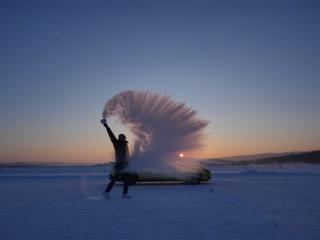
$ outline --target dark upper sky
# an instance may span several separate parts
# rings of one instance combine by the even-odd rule
[[[44,1],[1,1],[0,5],[0,76],[1,82],[0,161],[28,160],[41,161],[103,161],[111,148],[105,140],[105,133],[98,123],[104,102],[120,91],[130,89],[145,89],[168,94],[179,101],[183,101],[198,110],[200,116],[211,121],[207,138],[208,146],[202,156],[220,156],[246,153],[291,151],[319,148],[320,136],[320,94],[320,1],[310,0],[266,1],[260,0],[244,1],[164,0],[124,1]],[[121,125],[114,123],[116,133],[121,130]]]

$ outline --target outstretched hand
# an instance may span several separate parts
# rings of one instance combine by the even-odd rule
[[[101,119],[100,122],[102,124],[106,127],[107,127],[107,123],[106,119]]]

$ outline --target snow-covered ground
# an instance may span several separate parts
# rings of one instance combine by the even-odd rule
[[[10,168],[0,169],[0,239],[193,239],[197,240],[208,239],[320,239],[320,166],[294,166],[277,167],[221,167],[213,169],[214,175],[211,183],[196,185],[137,185],[130,188],[131,199],[121,199],[121,185],[117,185],[113,190],[111,200],[107,200],[101,197],[107,179],[104,168],[82,168],[76,167],[66,168]]]

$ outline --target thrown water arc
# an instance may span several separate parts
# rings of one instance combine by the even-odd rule
[[[186,157],[181,161],[177,161],[180,153],[186,153],[198,150],[203,146],[203,141],[204,131],[209,122],[198,117],[196,111],[189,107],[184,103],[178,102],[172,99],[168,96],[146,91],[124,91],[111,98],[105,105],[102,114],[103,118],[108,118],[114,116],[119,118],[122,124],[126,125],[132,132],[135,137],[134,147],[130,159],[131,163],[130,168],[136,170],[149,170],[163,172],[163,171],[178,170],[188,171],[195,167],[197,161],[188,162]]]

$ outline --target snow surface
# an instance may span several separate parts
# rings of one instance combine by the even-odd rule
[[[320,167],[311,165],[303,166],[294,166],[276,167],[217,167],[213,169],[214,175],[211,183],[196,185],[139,185],[133,186],[129,189],[132,199],[121,199],[121,185],[116,185],[111,194],[111,200],[104,199],[101,194],[104,189],[107,178],[104,168],[65,167],[61,168],[0,168],[0,239],[196,239],[320,239]]]

